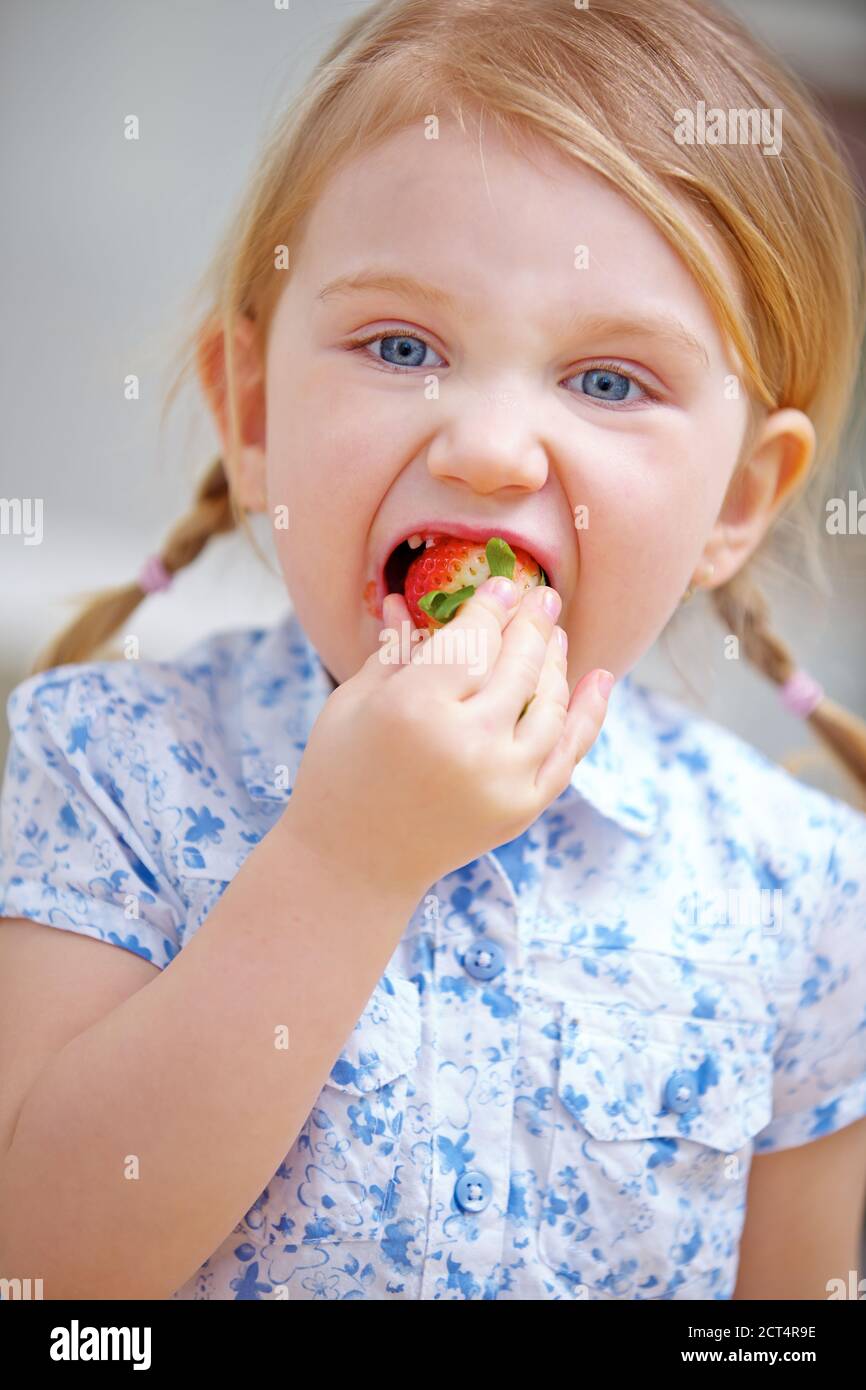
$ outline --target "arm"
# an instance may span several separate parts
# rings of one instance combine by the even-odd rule
[[[215,1250],[266,1185],[295,1139],[334,1063],[391,956],[420,895],[396,880],[376,889],[350,873],[336,874],[280,822],[256,846],[192,940],[160,974],[145,981],[137,958],[132,995],[76,1035],[33,1064],[55,1022],[45,1020],[46,990],[57,990],[57,958],[49,953],[43,973],[19,971],[14,984],[30,991],[15,1004],[22,1021],[30,1017],[30,1057],[4,1063],[4,1085],[16,1083],[20,1100],[4,1118],[11,1141],[0,1150],[0,1270],[7,1278],[37,1270],[48,1298],[167,1298]],[[59,983],[67,990],[90,990],[92,1001],[106,994],[106,983],[82,975]],[[139,1157],[140,1178],[124,1176],[128,1154]],[[274,1047],[277,1026],[289,1026],[289,1048]],[[85,1020],[89,1009],[78,998],[77,1017]],[[119,950],[101,942],[98,951]]]
[[[741,1244],[737,1284],[733,1296],[735,1300],[794,1299],[827,1300],[827,1281],[841,1278],[847,1287],[850,1270],[856,1271],[858,1280],[866,1275],[861,1266],[861,1244],[866,1186],[866,1119],[861,1119],[819,1140],[754,1158],[750,1175],[745,1227]]]

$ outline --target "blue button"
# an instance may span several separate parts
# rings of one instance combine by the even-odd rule
[[[492,1183],[486,1174],[478,1170],[468,1170],[461,1175],[455,1186],[455,1199],[458,1205],[465,1211],[476,1213],[484,1210],[490,1201],[492,1192]]]
[[[683,1070],[672,1073],[665,1085],[664,1092],[664,1103],[667,1108],[677,1113],[685,1113],[696,1107],[698,1091],[697,1079],[695,1073],[691,1071]]]
[[[482,937],[475,942],[465,954],[463,962],[464,968],[472,977],[482,980],[489,980],[502,971],[504,967],[504,951],[498,943],[490,938]]]

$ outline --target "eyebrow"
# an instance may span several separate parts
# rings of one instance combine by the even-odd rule
[[[317,297],[321,302],[332,296],[368,290],[375,290],[403,295],[408,298],[414,297],[435,307],[453,310],[457,307],[456,302],[450,294],[428,283],[404,274],[372,270],[363,270],[353,274],[343,275],[329,282],[319,293]]]
[[[565,321],[565,331],[580,331],[590,336],[621,335],[662,341],[698,359],[705,368],[709,368],[709,360],[705,345],[674,316],[666,312],[631,315],[598,314],[585,319],[579,310]],[[392,293],[424,302],[434,308],[458,312],[458,303],[452,295],[432,284],[401,273],[368,269],[337,277],[319,291],[317,298],[321,303],[332,297],[371,290]]]
[[[636,338],[643,338],[663,341],[698,359],[707,370],[710,366],[708,354],[700,340],[693,334],[674,316],[665,312],[653,314],[629,316],[607,315],[602,314],[587,319],[573,318],[572,325],[591,336],[613,335],[620,334]]]

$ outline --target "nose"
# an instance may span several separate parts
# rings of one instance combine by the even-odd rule
[[[427,461],[430,475],[439,480],[462,482],[480,495],[511,487],[528,492],[538,491],[544,486],[548,475],[547,452],[529,420],[529,412],[516,393],[504,389],[474,394],[471,401],[458,403],[429,446]]]

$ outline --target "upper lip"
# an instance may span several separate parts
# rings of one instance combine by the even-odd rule
[[[427,518],[401,528],[386,546],[378,568],[378,584],[380,601],[388,592],[385,586],[385,567],[393,551],[411,536],[419,533],[422,537],[436,533],[484,543],[491,537],[499,537],[513,547],[517,546],[529,552],[543,568],[548,581],[552,587],[556,587],[558,567],[558,555],[541,536],[534,536],[511,527],[490,522],[478,523],[461,522],[451,518],[431,519]]]

